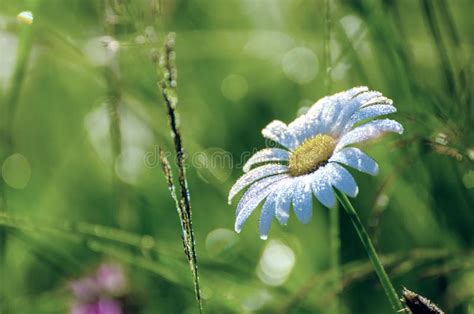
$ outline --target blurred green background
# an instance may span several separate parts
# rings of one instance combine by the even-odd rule
[[[372,237],[398,292],[405,286],[433,300],[448,313],[474,313],[474,152],[473,55],[474,3],[470,0],[368,0],[348,1],[274,0],[128,0],[1,0],[0,5],[0,89],[1,163],[2,167],[0,228],[2,232],[0,313],[68,313],[75,299],[68,286],[72,280],[91,274],[102,261],[121,264],[127,277],[127,290],[119,301],[127,304],[126,313],[197,313],[191,274],[183,251],[179,220],[158,161],[158,144],[174,156],[169,126],[151,55],[161,48],[166,32],[175,31],[180,121],[185,147],[205,313],[390,313],[390,308],[349,219],[341,212],[341,280],[334,280],[330,259],[328,209],[317,203],[311,224],[301,226],[293,216],[285,228],[273,223],[269,241],[260,241],[257,230],[258,214],[254,213],[240,235],[233,233],[234,206],[227,205],[227,191],[242,172],[240,160],[266,144],[259,131],[273,119],[289,122],[322,96],[364,84],[394,100],[399,112],[393,116],[406,127],[403,136],[388,136],[362,147],[379,162],[382,171],[376,178],[353,171],[361,192],[353,202]],[[24,10],[33,10],[34,20],[31,26],[17,22],[16,15]],[[212,155],[232,156],[232,162],[212,164]],[[333,65],[328,72],[327,50]]]

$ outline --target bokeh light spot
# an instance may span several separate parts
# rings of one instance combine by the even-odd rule
[[[279,241],[272,240],[267,245],[260,260],[257,273],[261,281],[270,286],[278,286],[283,284],[287,279],[295,264],[295,255],[292,249]]]
[[[265,289],[263,289],[256,291],[252,291],[247,297],[243,299],[242,308],[247,312],[253,312],[257,311],[262,308],[265,304],[266,303],[272,299],[272,297],[269,292]]]
[[[118,157],[115,164],[115,171],[118,177],[125,182],[132,184],[138,184],[141,173],[143,172],[144,166],[142,161],[143,157],[146,153],[145,151],[139,148],[135,147],[125,147],[121,153]]]
[[[16,61],[18,41],[17,37],[13,35],[6,32],[0,31],[0,46],[2,50],[1,54],[0,63],[0,91],[5,90],[9,88],[11,82],[11,78],[13,74]]]
[[[233,249],[239,241],[237,234],[233,231],[228,229],[220,228],[212,231],[207,235],[205,242],[206,249],[208,254],[210,258],[217,259],[229,259],[232,255],[234,251]]]
[[[293,49],[286,53],[282,61],[282,65],[283,71],[288,78],[293,81],[299,84],[305,84],[310,82],[316,77],[319,67],[319,63],[316,54],[311,50],[307,48],[303,47],[298,47]]]
[[[120,47],[120,43],[111,36],[103,36],[101,37],[95,37],[89,40],[85,45],[83,49],[85,54],[94,66],[103,66],[110,65],[113,59],[118,52]]]
[[[470,189],[474,188],[474,171],[470,170],[463,176],[463,182],[466,188]]]
[[[24,189],[30,181],[31,175],[31,167],[29,161],[22,154],[16,153],[7,158],[3,163],[2,168],[2,176],[4,181],[11,187],[17,189]]]
[[[192,166],[196,169],[199,176],[204,182],[209,183],[216,183],[216,184],[224,182],[230,177],[232,173],[233,165],[232,155],[228,152],[220,148],[210,148],[197,153],[192,156]]]
[[[241,75],[235,74],[231,74],[225,78],[222,82],[221,87],[221,91],[224,96],[228,99],[232,101],[237,101],[243,98],[247,94],[248,90],[248,84],[246,78]]]

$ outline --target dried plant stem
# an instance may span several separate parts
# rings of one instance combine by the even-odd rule
[[[169,164],[164,154],[160,152],[160,158],[171,193],[177,204],[177,209],[181,224],[184,248],[194,280],[195,293],[199,311],[202,312],[202,305],[198,269],[197,257],[195,245],[194,231],[192,224],[192,212],[190,200],[190,194],[187,181],[184,158],[185,155],[181,136],[178,125],[178,118],[176,108],[178,102],[177,91],[176,68],[174,64],[175,53],[174,50],[175,34],[171,33],[165,38],[164,48],[161,57],[157,66],[158,76],[160,79],[158,84],[165,102],[166,108],[175,148],[178,172],[179,198],[176,197],[175,189],[173,185]],[[153,59],[156,65],[158,58],[155,55]]]
[[[345,209],[355,228],[368,255],[374,269],[389,301],[394,311],[397,312],[404,308],[400,301],[398,296],[386,272],[364,227],[357,213],[346,195],[336,190],[336,194],[340,202]]]

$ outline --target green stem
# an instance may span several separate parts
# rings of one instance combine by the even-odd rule
[[[377,275],[388,299],[393,309],[397,312],[403,309],[403,306],[388,276],[383,267],[372,243],[357,213],[349,200],[346,195],[336,190],[336,194],[341,204],[342,204],[350,218],[356,230],[367,253]]]
[[[326,0],[325,3],[326,9],[325,22],[326,26],[325,39],[325,60],[327,80],[326,81],[326,89],[328,93],[331,91],[332,87],[332,78],[331,74],[332,69],[331,58],[330,44],[331,38],[331,25],[330,12],[331,14],[330,0]]]
[[[333,284],[336,289],[334,290],[339,292],[338,286],[340,285],[341,273],[340,250],[340,220],[339,222],[340,210],[337,203],[333,208],[329,209],[329,222],[330,244],[330,268],[333,275]],[[326,90],[327,94],[331,94],[332,84],[332,76],[331,52],[330,48],[331,34],[331,11],[330,0],[326,0],[325,3],[326,10],[325,19],[326,32],[325,33],[325,53],[326,77],[327,75],[326,84]],[[340,302],[339,298],[339,294],[337,294],[332,305],[332,313],[339,313],[340,311],[339,306]]]
[[[330,249],[330,264],[331,270],[333,274],[333,280],[335,291],[339,291],[339,288],[341,276],[340,248],[340,228],[339,213],[340,209],[338,203],[334,207],[329,209],[329,215]],[[333,306],[333,313],[339,313],[339,298],[340,297],[336,296]]]

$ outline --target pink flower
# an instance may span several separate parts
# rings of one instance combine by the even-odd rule
[[[124,291],[126,287],[126,282],[125,277],[122,270],[119,265],[111,264],[102,264],[97,271],[96,276],[97,281],[99,286],[106,292],[115,295]]]
[[[70,314],[121,314],[123,313],[121,304],[117,301],[109,299],[99,299],[93,303],[77,303],[72,306]]]
[[[123,314],[121,301],[115,298],[123,296],[126,291],[126,281],[124,273],[119,265],[111,264],[102,264],[97,270],[94,276],[88,276],[72,282],[68,285],[73,293],[75,300],[71,307],[70,314]]]

